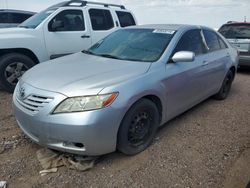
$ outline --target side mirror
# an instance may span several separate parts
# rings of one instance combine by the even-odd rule
[[[52,23],[50,27],[50,31],[54,32],[59,30],[59,29],[64,27],[64,25],[63,21],[56,21]]]
[[[172,60],[174,62],[190,62],[194,61],[195,56],[194,52],[188,51],[181,51],[177,52],[173,55]]]

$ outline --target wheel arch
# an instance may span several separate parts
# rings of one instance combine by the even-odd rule
[[[155,94],[146,94],[139,97],[135,98],[133,98],[133,100],[128,104],[130,104],[126,110],[125,114],[124,114],[121,122],[122,122],[128,111],[132,108],[135,103],[143,99],[147,99],[153,102],[156,106],[158,110],[160,118],[160,120],[159,124],[161,123],[163,116],[163,111],[164,111],[163,107],[163,103],[160,97]]]
[[[230,67],[229,71],[230,69],[233,73],[233,80],[235,78],[236,72],[237,70],[235,66],[231,66],[233,67]]]
[[[18,53],[24,55],[25,55],[33,60],[36,65],[37,63],[38,65],[39,61],[36,55],[31,50],[24,48],[15,48],[11,49],[0,49],[0,56],[1,56],[12,53]]]

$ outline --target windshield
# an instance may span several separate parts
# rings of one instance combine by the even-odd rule
[[[25,21],[21,24],[18,26],[21,27],[34,29],[35,28],[50,15],[57,9],[55,8],[53,9],[48,9],[39,13],[36,14]]]
[[[145,29],[121,29],[111,34],[91,47],[88,51],[82,51],[85,53],[111,58],[119,59],[124,60],[136,61],[153,62],[159,59],[171,40],[175,31],[169,30]]]
[[[250,39],[250,23],[249,25],[245,24],[236,24],[232,25],[228,25],[222,26],[223,27],[219,29],[219,31],[225,38],[234,39],[234,38],[241,39]]]

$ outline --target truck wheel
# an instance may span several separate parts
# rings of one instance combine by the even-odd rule
[[[155,104],[151,101],[147,99],[141,99],[132,106],[131,108],[126,114],[120,126],[118,134],[118,138],[117,149],[121,152],[127,155],[134,155],[141,152],[147,148],[151,143],[156,133],[157,129],[159,125],[159,113],[157,108]]]
[[[11,93],[13,92],[17,83],[23,74],[30,68],[36,64],[28,57],[24,55],[17,53],[9,53],[0,57],[0,86],[5,90]]]

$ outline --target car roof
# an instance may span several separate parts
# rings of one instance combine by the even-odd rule
[[[174,31],[188,29],[198,29],[196,28],[207,29],[212,30],[211,28],[204,26],[195,25],[181,24],[150,24],[146,25],[141,25],[126,27],[129,28],[133,28],[150,29],[159,29],[174,30]]]
[[[222,26],[229,25],[250,25],[250,22],[229,22],[225,24]]]
[[[125,6],[123,5],[115,4],[105,3],[89,1],[79,0],[72,0],[68,1],[64,1],[54,5],[48,8],[52,8],[69,7],[78,7],[95,6],[102,6],[107,8],[114,7],[119,8],[125,10]]]
[[[1,12],[14,13],[28,14],[33,14],[31,15],[36,14],[36,12],[21,10],[7,9],[0,9],[0,14]]]

